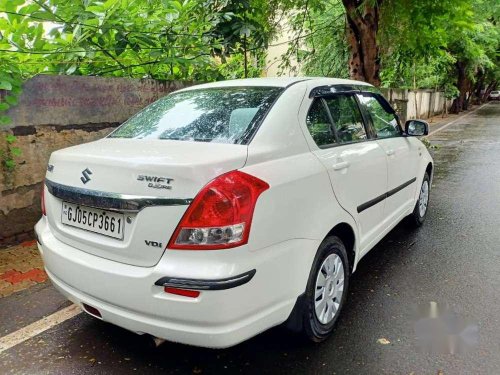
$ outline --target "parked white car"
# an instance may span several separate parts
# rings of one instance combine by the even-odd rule
[[[489,95],[489,100],[500,100],[500,91],[491,91]]]
[[[418,226],[425,220],[434,163],[426,148],[415,136],[428,134],[428,124],[418,120],[407,121],[404,131],[391,105],[369,84],[348,80],[316,78],[265,78],[218,82],[191,87],[172,93],[142,110],[102,140],[54,152],[50,157],[42,200],[43,215],[35,229],[48,276],[58,290],[92,316],[142,334],[198,346],[218,348],[232,346],[281,323],[303,332],[316,343],[330,335],[348,294],[349,279],[361,258],[405,217]]]

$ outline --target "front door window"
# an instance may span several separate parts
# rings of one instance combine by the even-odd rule
[[[369,115],[378,138],[387,138],[399,136],[401,135],[401,130],[396,117],[394,113],[387,111],[376,96],[370,95],[359,95],[358,97],[361,103],[363,103]]]

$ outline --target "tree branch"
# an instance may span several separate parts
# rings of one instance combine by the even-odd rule
[[[161,60],[156,60],[154,61],[150,61],[142,63],[129,65],[125,67],[128,68],[139,67],[148,65],[157,64],[161,63]],[[94,74],[95,75],[99,75],[113,72],[117,71],[122,70],[121,66],[120,68],[115,68],[107,70],[102,70]],[[209,53],[201,53],[197,55],[190,58],[184,58],[184,60],[194,60],[200,57],[205,56],[211,56],[211,54]]]

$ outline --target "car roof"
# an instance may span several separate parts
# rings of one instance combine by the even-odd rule
[[[345,79],[317,77],[267,77],[263,78],[253,78],[229,80],[214,82],[191,86],[178,91],[185,91],[209,88],[232,87],[253,86],[258,87],[258,86],[281,87],[285,88],[293,84],[301,82],[307,82],[307,84],[318,85],[356,85],[373,86],[365,82]]]

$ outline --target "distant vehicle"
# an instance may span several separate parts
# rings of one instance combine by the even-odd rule
[[[316,342],[326,339],[332,331],[348,294],[349,279],[361,258],[406,216],[417,226],[423,224],[427,211],[434,163],[425,146],[416,136],[429,134],[426,121],[407,120],[404,131],[394,110],[373,85],[349,80],[314,78],[262,78],[211,83],[192,87],[168,95],[142,110],[104,139],[54,152],[50,158],[42,198],[43,216],[36,226],[37,241],[49,276],[55,287],[90,315],[136,332],[191,345],[219,348],[234,345],[282,322]]]
[[[491,91],[489,95],[489,100],[500,100],[500,91]]]

